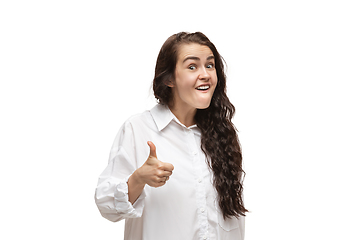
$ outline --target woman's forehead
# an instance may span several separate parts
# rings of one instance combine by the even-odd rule
[[[189,44],[182,44],[179,46],[178,53],[178,61],[183,61],[187,59],[192,57],[196,57],[200,59],[206,59],[210,56],[213,56],[213,54],[211,50],[208,46],[195,43],[191,43]]]

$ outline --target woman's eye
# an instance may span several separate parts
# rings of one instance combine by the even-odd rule
[[[209,65],[208,63],[207,68],[213,68],[214,66],[212,63],[210,64]]]
[[[197,68],[193,65],[190,65],[188,68],[191,70],[195,70]]]

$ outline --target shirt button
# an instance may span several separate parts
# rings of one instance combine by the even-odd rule
[[[203,239],[205,240],[209,238],[207,236],[203,236]]]
[[[198,181],[200,184],[202,181],[202,179],[199,178]]]
[[[203,213],[206,211],[204,210],[206,209],[202,208],[199,210]]]
[[[197,155],[197,151],[196,153],[194,150],[193,155]]]

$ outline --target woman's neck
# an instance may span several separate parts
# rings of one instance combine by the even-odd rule
[[[195,115],[197,111],[197,109],[195,108],[188,108],[173,106],[169,106],[169,108],[179,121],[187,127],[189,127],[195,124]]]

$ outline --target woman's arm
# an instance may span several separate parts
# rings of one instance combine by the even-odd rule
[[[101,174],[99,178],[95,193],[95,202],[102,216],[107,219],[114,222],[124,219],[141,217],[145,202],[146,195],[144,190],[138,197],[136,205],[134,206],[129,202],[128,191],[128,183],[130,175],[137,169],[136,162],[136,151],[133,128],[131,123],[127,121],[123,124],[116,137],[110,152],[109,161],[107,166]]]
[[[134,204],[135,202],[141,194],[146,184],[139,181],[139,177],[137,173],[137,171],[136,171],[129,177],[128,184],[128,194],[129,202],[131,202],[131,204]]]

